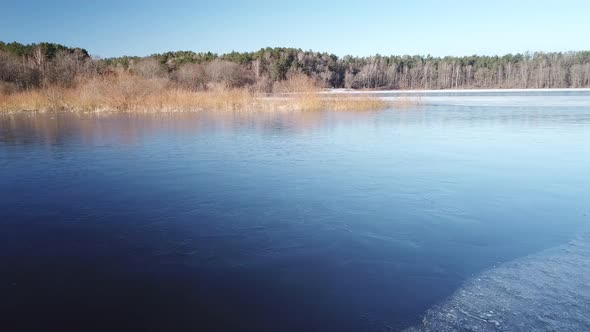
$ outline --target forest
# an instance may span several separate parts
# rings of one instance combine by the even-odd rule
[[[190,90],[205,90],[211,85],[220,84],[230,87],[248,87],[257,91],[270,92],[277,90],[281,82],[294,75],[306,75],[323,88],[376,89],[459,89],[482,88],[575,88],[590,87],[590,51],[555,53],[530,53],[495,56],[438,57],[426,56],[381,56],[359,57],[349,56],[339,57],[333,54],[308,51],[292,48],[266,48],[253,52],[218,54],[187,51],[170,52],[143,57],[131,56],[101,59],[93,57],[84,49],[68,47],[53,43],[25,44],[0,42],[0,83],[3,91],[29,89],[48,85],[73,86],[83,77],[116,75],[123,72],[146,78],[162,78]]]

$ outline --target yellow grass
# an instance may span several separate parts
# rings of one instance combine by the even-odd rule
[[[327,109],[341,111],[368,110],[373,110],[384,109],[391,105],[383,100],[375,97],[365,96],[337,96],[326,100]]]
[[[276,94],[272,96],[261,95],[246,88],[228,88],[221,86],[214,86],[204,91],[194,91],[178,88],[165,79],[146,79],[127,74],[120,74],[116,76],[88,79],[71,88],[50,87],[41,89],[17,92],[0,92],[0,111],[20,111],[24,110],[41,111],[65,110],[70,111],[98,111],[102,110],[113,111],[140,112],[175,111],[222,110],[337,110],[341,111],[382,109],[391,106],[399,106],[374,97],[364,96],[334,96],[322,95],[312,80],[302,75],[294,77],[278,84],[275,89]]]

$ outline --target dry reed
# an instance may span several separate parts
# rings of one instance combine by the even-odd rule
[[[180,88],[163,79],[147,79],[124,73],[119,75],[87,79],[78,83],[74,88],[49,87],[41,89],[16,92],[0,91],[0,111],[19,111],[23,110],[44,111],[66,110],[71,111],[98,111],[102,110],[113,111],[142,112],[173,111],[224,110],[303,110],[307,111],[320,110],[372,110],[385,108],[393,104],[378,98],[367,96],[330,96],[321,94],[317,84],[303,74],[297,75],[277,84],[274,96],[261,95],[247,88],[230,88],[222,86],[213,86],[204,91],[194,91]]]

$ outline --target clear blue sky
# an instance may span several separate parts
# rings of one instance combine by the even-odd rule
[[[445,55],[498,54],[533,51],[590,50],[590,0],[531,1],[523,0],[468,1],[464,0],[382,1],[367,0],[313,1],[304,0],[288,1],[200,1],[104,0],[98,1],[62,0],[52,1],[30,0],[22,1],[0,0],[0,40],[26,43],[48,41],[86,48],[90,53],[103,57],[125,55],[144,55],[171,50],[211,51],[221,53],[231,51],[251,51],[268,46],[285,46],[331,52],[340,55],[402,54]]]

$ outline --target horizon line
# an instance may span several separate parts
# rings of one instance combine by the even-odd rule
[[[24,45],[29,45],[45,43],[59,44],[71,48],[80,48],[85,50],[93,57],[99,59],[108,59],[128,57],[133,57],[146,58],[172,52],[192,52],[198,54],[205,54],[210,53],[218,56],[222,56],[233,53],[253,53],[270,48],[270,49],[283,48],[300,50],[304,52],[310,52],[322,54],[327,54],[336,56],[340,59],[345,57],[366,58],[378,56],[387,57],[397,56],[402,57],[408,56],[411,57],[426,57],[439,58],[452,57],[463,58],[472,56],[485,57],[501,57],[511,55],[524,55],[559,53],[571,53],[590,52],[590,49],[550,50],[530,50],[514,52],[492,53],[477,53],[457,55],[449,54],[441,55],[410,53],[380,53],[378,52],[367,55],[361,55],[347,54],[341,55],[327,51],[320,51],[312,49],[306,49],[301,47],[287,46],[270,46],[260,47],[250,51],[234,49],[230,51],[214,51],[208,50],[206,51],[190,49],[182,49],[159,51],[144,55],[134,55],[126,53],[119,55],[104,56],[100,54],[92,52],[89,48],[81,46],[68,44],[54,41],[47,41],[23,42],[14,40],[11,42],[0,40],[6,44],[17,43]]]

